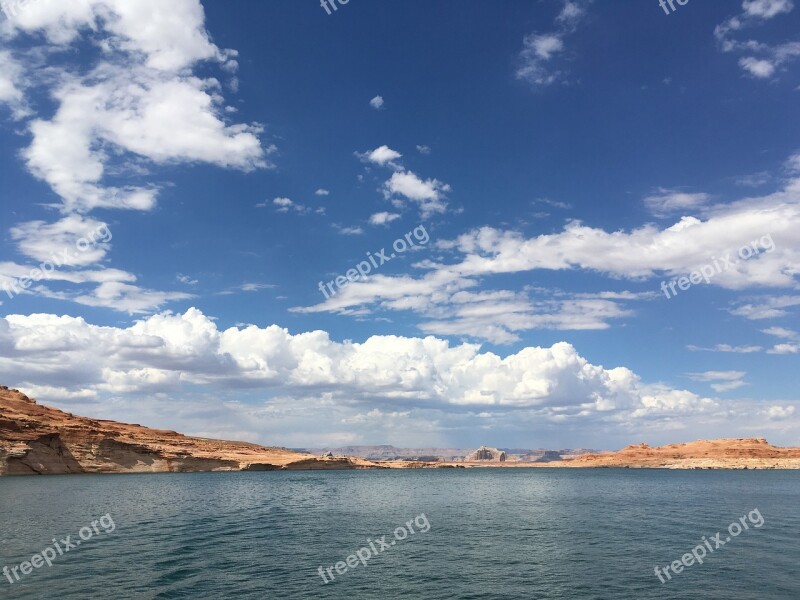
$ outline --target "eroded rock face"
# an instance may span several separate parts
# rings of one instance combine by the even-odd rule
[[[81,417],[39,404],[18,391],[0,385],[0,475],[23,475],[46,474],[227,471],[250,470],[379,468],[377,464],[363,459],[315,457],[309,454],[239,442],[192,438],[172,431],[158,430],[140,426]]]

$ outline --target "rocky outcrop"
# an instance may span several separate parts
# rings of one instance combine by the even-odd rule
[[[380,468],[384,466],[361,458],[319,457],[304,453],[246,443],[188,437],[175,432],[76,416],[56,409],[40,405],[17,390],[0,387],[0,475],[95,473],[178,472],[256,470],[343,469]]]
[[[647,444],[630,445],[620,451],[581,455],[572,460],[562,461],[563,466],[585,467],[671,468],[676,469],[711,469],[715,468],[738,469],[800,469],[800,448],[788,448],[772,446],[763,438],[734,438],[732,439],[702,440],[688,443],[667,445],[660,447],[651,447]]]
[[[466,456],[464,460],[466,462],[504,462],[507,460],[507,456],[505,452],[495,448],[491,448],[484,446],[482,446]]]

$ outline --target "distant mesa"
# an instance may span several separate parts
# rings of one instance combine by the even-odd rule
[[[465,462],[506,462],[507,458],[506,452],[498,449],[485,446],[482,446],[465,457]]]

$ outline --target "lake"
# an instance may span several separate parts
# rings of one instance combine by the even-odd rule
[[[720,598],[725,599],[800,599],[797,562],[800,555],[800,471],[669,471],[665,470],[484,468],[474,469],[50,476],[0,479],[0,565],[8,569],[0,582],[0,598],[292,598],[612,599],[616,600]]]

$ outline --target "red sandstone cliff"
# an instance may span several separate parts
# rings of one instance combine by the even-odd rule
[[[313,455],[241,442],[234,442],[188,437],[172,431],[158,430],[140,426],[75,416],[56,409],[40,405],[20,392],[0,386],[0,475],[87,473],[173,472],[299,469],[344,469],[381,467],[375,463],[364,459],[341,457],[317,457]]]

